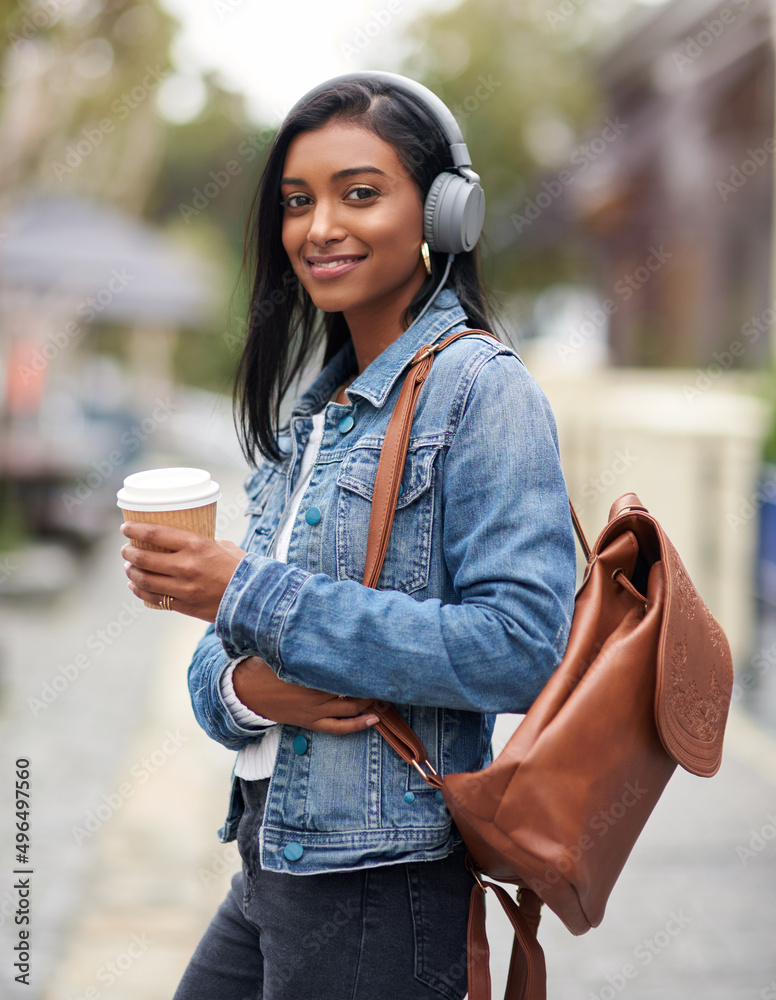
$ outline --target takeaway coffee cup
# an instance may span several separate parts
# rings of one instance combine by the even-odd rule
[[[211,539],[215,537],[216,509],[220,493],[219,484],[211,479],[210,473],[202,469],[182,467],[147,470],[135,473],[125,478],[123,488],[117,493],[117,504],[127,520],[167,525],[187,529]],[[134,540],[132,544],[138,547],[158,551],[169,551],[155,545]],[[158,603],[144,602],[147,607],[158,608]]]

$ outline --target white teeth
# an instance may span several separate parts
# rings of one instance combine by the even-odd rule
[[[352,258],[348,259],[342,259],[335,261],[325,262],[311,262],[312,266],[328,268],[332,268],[360,259],[358,258]]]

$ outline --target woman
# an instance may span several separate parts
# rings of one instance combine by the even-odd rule
[[[130,542],[123,550],[133,593],[150,601],[168,594],[173,609],[212,622],[195,653],[188,675],[195,714],[208,735],[238,753],[229,814],[221,840],[237,838],[244,865],[185,972],[175,1000],[428,998],[462,998],[466,991],[466,923],[470,882],[461,844],[442,799],[375,731],[375,700],[393,701],[424,742],[432,765],[443,775],[486,765],[495,712],[525,712],[563,656],[572,610],[575,568],[569,511],[550,407],[514,353],[484,334],[463,337],[438,354],[419,398],[387,555],[376,590],[361,585],[374,477],[385,431],[410,360],[419,348],[470,327],[490,330],[473,252],[427,253],[423,203],[436,178],[463,161],[433,104],[389,74],[367,74],[318,87],[294,108],[278,132],[252,210],[251,240],[256,257],[250,328],[239,371],[238,409],[244,453],[258,468],[246,483],[251,517],[244,550],[182,531],[134,523],[122,526]],[[279,402],[323,337],[323,370],[279,429]],[[151,540],[173,552],[156,554],[131,545],[131,539]]]

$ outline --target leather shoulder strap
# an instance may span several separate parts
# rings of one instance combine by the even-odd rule
[[[369,527],[365,568],[362,581],[365,586],[376,587],[385,557],[392,527],[416,404],[423,385],[431,369],[434,356],[462,337],[473,335],[484,335],[499,341],[496,336],[488,331],[469,329],[449,336],[436,345],[425,345],[418,350],[410,363],[410,368],[388,425],[375,479]],[[590,548],[573,504],[569,501],[573,525],[586,559],[590,558]]]
[[[410,363],[410,367],[388,425],[379,461],[374,485],[368,537],[365,569],[362,581],[365,586],[376,587],[383,565],[391,532],[416,404],[423,385],[430,371],[435,355],[459,338],[477,333],[499,339],[486,331],[467,330],[451,335],[435,345],[425,345],[418,350]],[[439,787],[439,780],[433,771],[423,744],[392,705],[381,701],[373,706],[381,720],[374,727],[381,735],[406,762],[417,768],[429,784]]]
[[[386,431],[373,489],[365,566],[362,582],[366,587],[376,587],[383,566],[394,518],[400,485],[406,458],[414,414],[420,392],[433,364],[434,356],[462,337],[474,335],[484,335],[499,341],[494,334],[482,330],[468,329],[451,335],[434,345],[425,345],[418,350],[413,358]],[[391,705],[382,702],[375,709],[381,720],[375,727],[400,756],[415,767],[424,764],[430,767],[425,749],[417,736]],[[586,558],[591,554],[575,509],[570,503],[573,524]],[[422,772],[428,782],[438,788],[435,775]]]
[[[460,338],[474,334],[481,334],[498,339],[493,334],[478,330],[466,330],[449,336],[436,345],[425,345],[418,350],[410,363],[410,367],[388,425],[375,478],[369,528],[365,569],[362,581],[365,586],[376,587],[385,557],[392,527],[401,480],[406,458],[413,418],[420,391],[431,369],[435,355]]]
[[[532,892],[524,890],[523,905],[518,906],[501,886],[478,879],[472,890],[468,934],[468,994],[471,1000],[490,1000],[489,950],[485,925],[484,893],[487,887],[495,892],[512,925],[515,935],[505,1000],[546,1000],[546,975],[544,955],[536,937],[541,902]],[[375,479],[363,584],[375,588],[381,572],[392,527],[416,404],[423,385],[430,371],[435,354],[462,337],[478,333],[498,339],[487,331],[465,330],[447,337],[438,344],[423,346],[413,358],[387,429]],[[377,701],[373,706],[380,720],[374,727],[405,761],[415,767],[429,784],[438,789],[442,787],[443,781],[430,764],[423,743],[391,704]],[[589,549],[576,514],[572,507],[574,526],[587,556]]]

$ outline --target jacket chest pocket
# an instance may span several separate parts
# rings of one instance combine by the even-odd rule
[[[264,465],[247,481],[245,488],[249,500],[244,512],[250,518],[242,547],[250,552],[262,555],[266,554],[274,536],[285,495],[285,477],[278,469],[271,465]]]
[[[385,560],[378,583],[378,589],[388,589],[411,593],[427,587],[429,579],[434,502],[434,460],[439,450],[438,446],[411,448],[403,472],[400,491]],[[362,580],[364,571],[374,483],[380,456],[380,447],[355,447],[342,462],[337,479],[339,494],[337,508],[336,543],[338,579]]]

